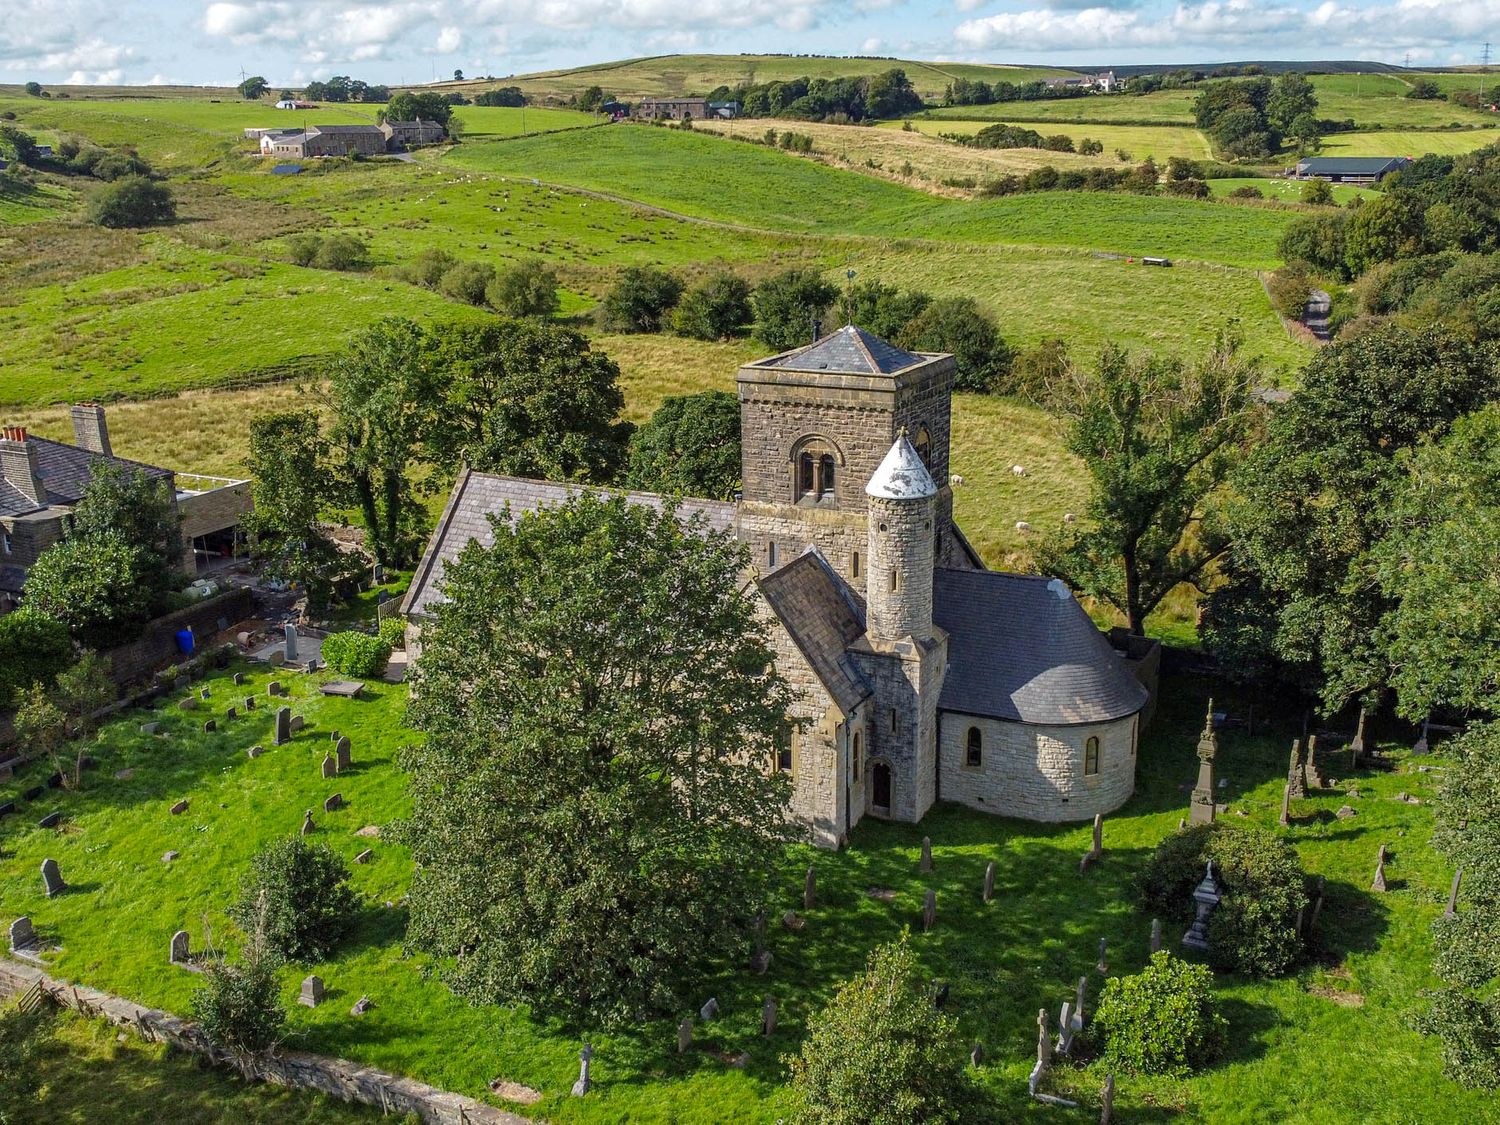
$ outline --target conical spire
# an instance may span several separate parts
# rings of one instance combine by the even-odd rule
[[[903,428],[885,457],[865,487],[867,496],[897,500],[922,499],[936,495],[938,488],[918,454],[907,437]]]

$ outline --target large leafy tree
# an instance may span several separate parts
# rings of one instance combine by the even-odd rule
[[[1393,606],[1377,579],[1370,550],[1384,536],[1390,521],[1389,495],[1404,473],[1397,455],[1427,437],[1444,433],[1456,418],[1496,395],[1496,357],[1492,346],[1474,344],[1434,329],[1412,334],[1388,323],[1320,350],[1304,372],[1302,388],[1272,414],[1266,435],[1236,478],[1238,497],[1230,509],[1231,583],[1210,595],[1206,616],[1205,640],[1220,651],[1220,623],[1260,618],[1275,657],[1312,687],[1321,684],[1325,706],[1336,710],[1353,695],[1383,688],[1386,666],[1379,642],[1380,621]]]
[[[972,297],[945,297],[930,301],[901,331],[897,341],[904,347],[925,352],[947,352],[953,354],[956,366],[955,389],[984,393],[997,388],[1010,370],[1013,354],[993,323]]]
[[[586,337],[571,329],[539,321],[500,319],[450,328],[434,342],[434,365],[445,374],[444,406],[432,431],[433,457],[441,463],[462,455],[476,469],[545,479],[608,482],[625,462],[632,425],[618,418],[624,404],[616,364],[603,352],[592,350]]]
[[[693,395],[668,397],[648,421],[632,437],[626,482],[630,487],[662,493],[730,500],[740,486],[741,458],[740,412],[737,396],[726,391],[708,391]]]
[[[969,1076],[955,1018],[935,1008],[927,976],[921,972],[908,932],[871,952],[865,973],[843,984],[829,1003],[813,1017],[800,1054],[789,1059],[797,1121],[812,1125],[905,1125],[912,1122],[934,1123],[992,1119],[981,1104],[980,1094]]]
[[[408,121],[421,120],[436,123],[445,127],[449,124],[453,107],[440,93],[417,93],[406,91],[392,97],[383,113],[383,121]]]
[[[363,519],[372,552],[381,563],[398,567],[411,559],[417,546],[421,511],[415,499],[410,470],[418,460],[442,392],[430,337],[413,320],[385,319],[358,333],[335,359],[329,370],[329,390],[334,416],[330,442],[334,472]]]
[[[669,322],[670,314],[682,295],[683,283],[675,274],[649,266],[632,266],[625,269],[598,307],[596,314],[599,325],[606,332],[633,333],[648,333],[660,331]]]
[[[685,293],[673,313],[672,324],[678,334],[704,340],[724,340],[741,333],[753,318],[750,302],[750,286],[744,279],[729,271],[719,271]]]
[[[67,624],[26,605],[17,611],[0,616],[0,711],[11,707],[20,692],[34,683],[40,683],[44,689],[50,687],[56,676],[72,663],[74,648]]]
[[[1047,537],[1037,550],[1036,567],[1113,606],[1125,617],[1132,633],[1143,634],[1146,617],[1179,583],[1196,582],[1225,549],[1225,540],[1212,524],[1210,506],[1254,420],[1248,393],[1252,369],[1238,355],[1232,342],[1221,340],[1207,357],[1191,364],[1172,357],[1132,356],[1120,349],[1106,349],[1093,373],[1068,365],[1050,389],[1051,404],[1068,420],[1066,447],[1083,461],[1090,478],[1090,496],[1081,530],[1064,529]]]
[[[68,538],[44,551],[28,571],[23,590],[28,607],[66,623],[75,639],[92,648],[107,648],[128,640],[152,614],[151,586],[142,578],[151,572],[151,560],[147,552],[116,535]]]
[[[730,537],[638,504],[586,493],[554,508],[497,522],[493,547],[472,543],[448,566],[437,620],[426,628],[408,718],[427,737],[402,753],[415,803],[405,833],[417,867],[409,897],[411,943],[450,961],[450,986],[474,1002],[525,1002],[582,1022],[605,1023],[683,1009],[707,967],[745,949],[785,840],[787,783],[768,763],[786,728],[787,695],[743,580],[744,550]]]
[[[90,198],[88,208],[89,218],[97,225],[112,228],[142,227],[169,223],[176,219],[174,198],[168,186],[142,175],[127,175],[97,189]]]
[[[150,476],[141,471],[108,461],[94,466],[90,480],[74,510],[73,537],[98,538],[117,536],[142,551],[146,565],[136,578],[147,587],[156,608],[173,583],[173,574],[181,568],[183,551],[181,520],[171,485],[165,477]]]
[[[264,76],[253,76],[245,79],[236,87],[237,91],[242,98],[248,100],[256,100],[264,96],[270,86]]]
[[[768,278],[755,288],[752,299],[756,320],[754,332],[756,339],[779,352],[812,342],[815,327],[839,295],[836,287],[822,278],[816,271],[808,269],[792,269]]]

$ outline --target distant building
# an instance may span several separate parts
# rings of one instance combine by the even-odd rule
[[[283,158],[298,159],[380,154],[387,150],[387,136],[379,125],[315,125],[301,132],[261,137],[261,154]]]
[[[729,119],[737,117],[741,108],[737,101],[720,101],[718,102],[709,102],[707,106],[708,114],[715,117]]]
[[[1372,184],[1378,183],[1386,176],[1407,167],[1411,162],[1407,157],[1311,157],[1299,161],[1295,168],[1295,176],[1299,179],[1323,179],[1333,183]]]
[[[320,108],[316,104],[299,100],[291,99],[282,99],[275,103],[276,109],[291,110],[303,110]]]
[[[172,490],[181,521],[184,552],[180,568],[193,575],[214,559],[232,557],[240,544],[240,521],[253,508],[249,481],[190,475],[113,456],[104,408],[87,402],[70,408],[76,443],[70,445],[31,435],[24,427],[7,426],[0,433],[0,613],[17,605],[27,570],[46,549],[63,539],[75,508],[98,465],[115,464],[165,482]]]
[[[1045,79],[1046,86],[1053,89],[1094,89],[1104,93],[1112,93],[1121,86],[1112,70],[1093,74],[1053,78]]]
[[[706,98],[658,98],[648,97],[642,99],[638,104],[635,111],[636,116],[651,119],[681,120],[685,118],[703,120],[709,116],[709,104]]]
[[[445,129],[439,123],[419,119],[412,121],[387,121],[380,128],[387,141],[387,149],[393,151],[402,151],[409,148],[440,143],[447,137]]]
[[[602,103],[599,107],[599,112],[617,120],[630,115],[631,107],[626,103],[615,100],[611,100]]]

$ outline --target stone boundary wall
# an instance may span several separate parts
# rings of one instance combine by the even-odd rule
[[[188,658],[177,647],[175,634],[179,629],[192,627],[198,646],[221,631],[220,620],[230,624],[249,618],[253,613],[253,596],[248,588],[236,587],[148,622],[137,640],[109,650],[103,654],[109,658],[112,676],[120,687],[142,679],[162,666]]]
[[[529,1119],[410,1079],[346,1061],[303,1052],[289,1051],[251,1061],[245,1077],[286,1087],[316,1090],[345,1101],[362,1103],[399,1114],[416,1113],[423,1121],[437,1125],[535,1125]],[[38,982],[54,1003],[92,1017],[101,1017],[152,1042],[163,1039],[179,1049],[207,1056],[217,1064],[239,1067],[232,1054],[212,1044],[197,1025],[165,1012],[146,1008],[109,994],[55,980],[39,969],[0,958],[0,998],[24,992]]]

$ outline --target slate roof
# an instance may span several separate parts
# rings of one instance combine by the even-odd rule
[[[1391,156],[1387,157],[1311,157],[1298,161],[1296,167],[1300,173],[1340,175],[1378,175],[1400,169],[1410,162],[1406,157]]]
[[[338,135],[379,134],[384,135],[378,125],[318,125],[314,124],[307,131],[311,134]]]
[[[915,449],[902,431],[866,485],[865,491],[868,496],[887,499],[920,499],[935,495],[938,489]]]
[[[401,610],[406,615],[431,615],[432,607],[443,600],[438,589],[446,566],[473,539],[488,547],[493,541],[493,530],[488,517],[502,515],[508,506],[513,516],[558,504],[581,492],[591,490],[588,486],[525,479],[465,470],[457,482],[417,570]],[[736,510],[735,503],[693,498],[679,500],[678,515],[684,521],[701,514],[711,530],[733,533]],[[662,510],[668,499],[653,493],[627,491],[622,493],[634,502]],[[609,494],[613,490],[591,489]]]
[[[938,569],[934,581],[934,623],[949,633],[949,664],[939,705],[942,710],[1035,724],[1066,725],[1109,721],[1137,713],[1148,701],[1148,690],[1136,680],[1067,588],[1059,580],[986,571]]]
[[[173,471],[118,457],[109,457],[79,447],[29,435],[27,441],[36,449],[38,470],[51,504],[72,505],[78,502],[91,477],[94,466],[101,462],[108,462],[154,477],[173,478]],[[37,510],[41,507],[7,481],[0,481],[0,515],[13,516]]]
[[[863,329],[847,325],[811,344],[758,362],[749,366],[773,367],[806,372],[828,372],[864,375],[892,374],[926,361],[931,357],[906,351],[888,343]]]
[[[873,693],[846,650],[865,632],[864,605],[858,594],[847,586],[815,548],[759,580],[760,591],[836,705],[846,715],[859,703]]]

